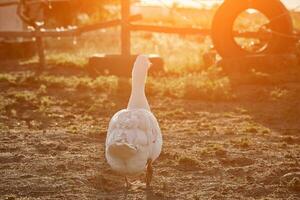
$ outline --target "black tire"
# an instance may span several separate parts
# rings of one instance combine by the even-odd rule
[[[219,8],[216,13],[213,20],[212,27],[212,38],[214,46],[218,52],[223,58],[238,57],[250,55],[261,54],[271,54],[286,53],[290,48],[294,42],[290,37],[284,37],[281,35],[273,34],[266,47],[263,51],[257,52],[250,52],[243,49],[236,42],[233,36],[233,29],[234,23],[237,17],[244,11],[250,8],[255,9],[259,11],[265,15],[271,22],[269,27],[272,31],[286,35],[291,35],[293,31],[293,26],[291,17],[288,10],[286,8],[281,2],[280,0],[226,0]]]

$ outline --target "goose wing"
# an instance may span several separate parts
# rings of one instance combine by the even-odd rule
[[[128,110],[124,109],[115,114],[112,118],[109,125],[108,133],[106,141],[106,146],[108,147],[113,144],[120,143],[128,144],[137,149],[143,149],[148,151],[149,158],[156,159],[161,151],[162,140],[161,133],[158,123],[154,115],[150,112],[144,109]]]

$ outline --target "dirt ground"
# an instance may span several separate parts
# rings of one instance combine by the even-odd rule
[[[128,100],[129,91],[113,93],[108,93],[86,87],[65,87],[59,84],[44,87],[48,82],[41,83],[30,77],[22,80],[32,69],[19,67],[18,70],[1,66],[0,97],[0,199],[152,199],[250,199],[284,199],[293,200],[300,199],[300,94],[300,83],[286,83],[278,85],[243,85],[235,86],[232,91],[236,98],[228,101],[209,101],[178,99],[165,96],[153,96],[149,98],[152,110],[160,122],[164,141],[162,153],[154,165],[154,174],[151,191],[145,191],[144,174],[129,179],[134,184],[130,190],[124,190],[124,178],[112,172],[104,158],[104,145],[108,123],[112,115],[120,109],[125,107]],[[60,76],[70,76],[60,72]]]

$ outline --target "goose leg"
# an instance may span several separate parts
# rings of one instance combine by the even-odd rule
[[[147,164],[146,180],[146,184],[147,190],[150,186],[150,185],[152,178],[153,172],[152,163],[152,159],[148,159]]]
[[[125,178],[125,185],[126,189],[129,189],[131,185],[128,180],[127,177],[128,176],[123,177]]]

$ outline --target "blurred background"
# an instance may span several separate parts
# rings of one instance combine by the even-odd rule
[[[181,73],[201,71],[205,66],[202,55],[212,49],[212,43],[210,37],[206,37],[201,35],[186,35],[166,34],[143,32],[139,32],[133,32],[131,39],[132,45],[131,49],[133,54],[139,53],[154,54],[160,55],[165,60],[165,70],[169,72]],[[75,26],[79,27],[115,19],[120,18],[120,2],[116,0],[107,0],[101,1],[93,0],[89,1],[77,0],[67,0],[53,1],[49,0],[42,3],[28,4],[27,12],[34,20],[43,22],[43,28],[50,29],[63,30]],[[144,18],[138,22],[144,24],[165,25],[175,27],[194,27],[208,29],[211,27],[213,18],[217,9],[223,1],[188,0],[190,1],[170,0],[166,1],[154,0],[144,0],[140,1],[131,1],[131,14],[142,14]],[[89,57],[96,54],[119,54],[121,49],[120,42],[120,27],[110,28],[87,32],[77,37],[68,37],[46,38],[45,41],[46,59],[49,64],[70,64],[80,67],[87,65]],[[253,10],[247,10],[239,15],[238,19],[234,22],[234,30],[247,31],[257,31],[268,19],[262,14]],[[28,29],[28,25],[23,23],[16,14],[17,5],[12,5],[7,7],[0,7],[0,30],[21,30]],[[300,29],[300,16],[298,12],[299,8],[296,0],[283,0],[282,2],[290,9],[295,29]],[[0,53],[1,60],[17,57],[22,58],[22,51],[16,47],[11,53]],[[27,48],[25,59],[20,60],[20,62],[37,62],[37,56]],[[256,39],[242,39],[237,42],[246,48],[251,48]],[[2,45],[2,49],[6,48],[3,42],[13,39],[1,37]],[[11,2],[8,0],[2,0],[0,3],[4,4]],[[17,40],[24,40],[22,37]]]

